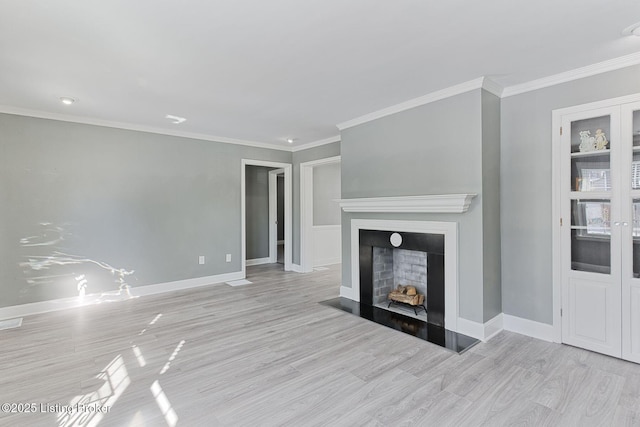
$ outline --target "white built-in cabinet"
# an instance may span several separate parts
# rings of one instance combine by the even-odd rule
[[[560,216],[555,237],[560,256],[561,304],[561,342],[640,363],[640,96],[623,98],[553,111],[559,137],[554,138],[561,146],[554,150],[556,209]]]

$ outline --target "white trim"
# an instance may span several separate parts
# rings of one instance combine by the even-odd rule
[[[504,329],[503,325],[504,325],[503,313],[499,313],[495,317],[484,323],[483,327],[484,331],[484,341],[488,341],[499,333]]]
[[[342,225],[338,224],[336,225],[314,225],[311,227],[315,230],[333,230],[340,229]]]
[[[354,295],[354,293],[352,288],[344,286],[340,286],[340,297],[346,298],[354,301],[359,302],[359,294],[358,296],[358,300]]]
[[[301,163],[300,166],[300,265],[303,272],[311,272],[313,268],[313,258],[312,254],[313,242],[312,232],[313,224],[313,168],[318,166],[332,164],[341,162],[341,156],[335,156]]]
[[[247,146],[285,151],[289,152],[293,151],[291,147],[261,142],[237,139],[191,132],[166,129],[129,123],[105,120],[87,117],[33,110],[26,109],[4,105],[0,105],[0,113],[16,115],[60,121],[127,130],[194,139],[230,144]]]
[[[83,298],[77,297],[64,298],[31,303],[0,308],[0,319],[6,319],[68,309],[106,302],[126,300],[132,298],[194,288],[198,287],[224,284],[224,282],[241,279],[245,276],[240,270],[239,272],[235,272],[203,277],[195,278],[129,288],[129,293],[122,294],[117,292],[85,295]]]
[[[301,265],[292,263],[291,267],[291,271],[299,273],[304,273],[304,272]]]
[[[339,257],[335,257],[337,258],[328,258],[316,260],[314,263],[314,267],[319,267],[333,265],[342,263],[341,262],[341,258]]]
[[[278,194],[277,189],[277,176],[284,173],[284,169],[276,169],[268,172],[269,192],[269,238],[269,258],[271,263],[277,262],[277,250],[278,242],[277,235],[278,229],[277,220],[278,216],[277,207]],[[282,240],[282,244],[284,244],[284,240]]]
[[[291,150],[292,152],[296,152],[309,149],[328,144],[341,141],[340,135],[337,135],[324,139],[313,142],[303,144],[303,145],[292,147]]]
[[[528,92],[583,78],[640,64],[640,52],[639,52],[589,65],[553,75],[520,84],[505,87],[502,93],[503,98]]]
[[[458,328],[457,332],[483,341],[488,341],[503,330],[503,314],[500,313],[485,323],[485,324],[458,317]]]
[[[480,77],[469,81],[427,94],[423,96],[416,98],[376,111],[336,125],[341,131],[358,125],[382,118],[394,114],[413,108],[451,97],[457,95],[481,88],[483,87],[484,77]]]
[[[443,234],[445,239],[445,311],[444,328],[456,332],[458,331],[458,262],[458,222],[422,221],[376,220],[356,219],[351,219],[351,288],[354,301],[360,301],[359,251],[359,229],[422,233]]]
[[[272,262],[270,257],[263,257],[265,258],[250,259],[246,260],[246,266],[251,266],[267,264],[274,263]]]
[[[550,342],[555,342],[554,336],[555,334],[553,326],[546,324],[514,316],[503,314],[504,330],[513,332]]]
[[[277,168],[283,168],[285,177],[285,230],[284,271],[292,271],[292,165],[288,163],[284,163],[250,159],[241,159],[241,237],[240,235],[241,243],[241,264],[242,278],[246,278],[246,166],[261,166]]]
[[[501,85],[489,78],[485,76],[483,80],[482,87],[485,90],[500,98],[502,95],[504,89]]]
[[[463,213],[467,211],[470,205],[471,201],[477,194],[473,193],[466,194],[452,194],[409,196],[342,199],[338,202],[345,212],[374,212],[397,213]]]
[[[560,315],[562,303],[562,270],[561,272],[562,263],[558,260],[562,260],[560,219],[562,218],[562,213],[561,192],[558,185],[552,185],[552,208],[551,212],[552,216],[551,220],[552,226],[552,275],[553,285],[552,289],[553,341],[558,343],[562,343],[562,320]],[[560,130],[562,122],[562,117],[554,111],[552,114],[552,145],[551,149],[552,153],[552,183],[560,182],[560,177],[561,139]],[[571,221],[568,217],[566,221]]]
[[[475,338],[484,341],[484,325],[481,323],[472,321],[459,317],[457,320],[457,329],[455,332]],[[451,329],[447,327],[446,329]]]

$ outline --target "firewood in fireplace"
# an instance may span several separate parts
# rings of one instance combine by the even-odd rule
[[[424,302],[424,295],[418,294],[415,287],[411,286],[405,286],[399,285],[395,290],[388,294],[388,299],[392,301],[401,302],[406,304],[415,305],[422,305]]]

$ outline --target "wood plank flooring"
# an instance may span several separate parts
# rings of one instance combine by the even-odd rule
[[[640,426],[640,366],[568,346],[549,343],[506,332],[459,355],[432,344],[317,303],[339,295],[340,266],[307,274],[287,273],[277,264],[249,267],[248,277],[254,284],[232,288],[224,284],[26,317],[21,328],[0,331],[0,403],[36,403],[35,413],[0,413],[0,426],[268,426],[275,425],[312,426]],[[109,406],[108,413],[74,412],[67,406],[78,402],[94,407]]]

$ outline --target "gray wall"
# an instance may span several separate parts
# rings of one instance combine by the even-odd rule
[[[343,285],[351,286],[350,251],[350,219],[355,218],[449,221],[459,222],[459,292],[460,296],[459,315],[472,321],[483,322],[483,213],[482,206],[483,192],[482,181],[483,177],[482,116],[482,90],[476,90],[415,108],[347,129],[342,132],[342,198],[457,193],[479,193],[465,214],[342,214]]]
[[[640,66],[635,66],[501,99],[501,227],[503,312],[507,314],[549,324],[553,322],[552,303],[552,219],[551,215],[552,201],[551,191],[552,133],[551,125],[552,110],[640,92]]]
[[[246,192],[246,259],[249,260],[269,257],[269,171],[275,168],[247,165],[245,186]]]
[[[341,142],[336,142],[312,148],[305,150],[297,151],[292,154],[293,181],[292,186],[293,194],[292,198],[293,208],[293,229],[292,233],[293,247],[293,263],[300,264],[300,164],[307,162],[341,155]]]
[[[102,127],[0,114],[0,307],[77,295],[77,277],[84,274],[88,281],[87,293],[113,290],[118,286],[106,263],[116,269],[135,270],[125,279],[132,287],[240,271],[240,179],[242,158],[291,163],[291,153],[286,152]],[[233,254],[233,262],[225,263],[225,253]],[[198,265],[198,255],[206,256],[206,264]]]
[[[482,91],[482,184],[483,210],[482,214],[483,220],[483,269],[484,291],[483,299],[484,307],[484,323],[502,312],[501,275],[500,205],[500,98],[486,91]]]
[[[341,221],[341,209],[338,201],[341,196],[341,186],[340,182],[341,168],[340,163],[330,164],[317,166],[313,168],[313,225],[319,226],[326,225],[340,225]]]

